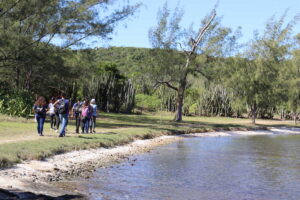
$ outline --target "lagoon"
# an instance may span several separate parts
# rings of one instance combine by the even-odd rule
[[[80,181],[77,185],[78,190],[88,195],[90,200],[119,199],[180,199],[233,200],[249,199],[254,200],[280,200],[284,199],[295,200],[300,200],[300,135],[282,135],[277,135],[242,136],[224,137],[195,137],[183,139],[171,144],[159,147],[148,153],[131,157],[129,161],[116,164],[106,168],[100,168],[94,172],[90,179]]]

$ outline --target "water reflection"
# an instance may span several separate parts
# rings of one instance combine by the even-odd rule
[[[176,143],[161,147],[148,154],[136,156],[137,161],[132,161],[115,165],[111,168],[97,170],[93,177],[86,183],[78,187],[90,194],[90,199],[179,199],[238,200],[242,199],[275,200],[279,199],[300,200],[300,136],[289,136],[262,136],[240,137],[196,138],[189,138]]]

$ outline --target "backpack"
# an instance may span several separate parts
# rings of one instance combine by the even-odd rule
[[[54,111],[56,115],[57,114],[58,116],[59,112],[59,105],[57,103],[54,107]]]
[[[81,113],[82,111],[82,103],[77,103],[77,104],[74,110],[75,110],[75,113]]]
[[[92,112],[90,104],[89,106],[82,108],[82,116],[85,117],[90,117]]]
[[[67,112],[66,108],[66,104],[65,100],[62,100],[59,105],[58,108],[59,115],[60,114],[66,114]]]

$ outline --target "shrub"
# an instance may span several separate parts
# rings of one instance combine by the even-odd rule
[[[30,115],[32,108],[33,101],[34,101],[31,94],[26,90],[9,90],[11,91],[4,90],[6,91],[2,90],[0,92],[0,113],[12,116],[24,117],[28,117]]]
[[[152,96],[143,94],[139,94],[135,96],[136,107],[140,109],[144,109],[148,111],[153,112],[157,111],[161,104],[162,103],[160,99],[159,100],[156,96]]]

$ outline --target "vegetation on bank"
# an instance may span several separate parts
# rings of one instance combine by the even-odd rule
[[[98,120],[97,134],[75,134],[75,129],[74,120],[70,121],[66,138],[58,138],[58,134],[50,130],[49,122],[45,126],[45,137],[38,136],[36,132],[36,125],[32,119],[27,120],[20,118],[11,119],[1,115],[0,128],[0,168],[7,167],[25,160],[29,160],[36,159],[41,160],[54,155],[75,150],[87,149],[103,147],[106,148],[126,144],[136,139],[147,139],[163,135],[183,134],[187,133],[204,132],[218,130],[228,130],[260,128],[271,126],[292,126],[292,121],[266,120],[259,120],[256,125],[251,124],[249,119],[242,119],[218,117],[184,117],[184,122],[176,123],[172,121],[172,114],[168,113],[137,115],[113,114],[103,113]]]
[[[115,26],[134,14],[141,4],[131,5],[127,3],[116,8],[111,1],[97,1],[91,0],[81,1],[46,0],[40,1],[30,0],[26,1],[0,1],[0,113],[15,116],[28,117],[33,103],[37,96],[42,95],[50,98],[64,91],[73,102],[78,97],[95,98],[100,109],[107,112],[128,113],[150,111],[160,111],[179,112],[185,115],[210,116],[251,116],[254,122],[256,118],[271,118],[279,114],[281,118],[298,120],[300,111],[299,69],[300,65],[300,35],[294,32],[299,16],[288,21],[286,13],[279,18],[273,17],[267,20],[264,31],[255,33],[251,41],[241,44],[239,40],[242,29],[233,30],[223,25],[218,13],[210,14],[202,20],[200,26],[187,29],[187,25],[181,25],[183,12],[179,7],[172,12],[166,5],[158,11],[157,25],[149,29],[149,40],[152,45],[152,49],[123,47],[97,48],[85,48],[79,45],[90,40],[84,40],[90,37],[97,39],[108,39],[114,31]],[[201,30],[206,30],[206,34],[201,34]],[[176,116],[178,122],[181,118]]]

